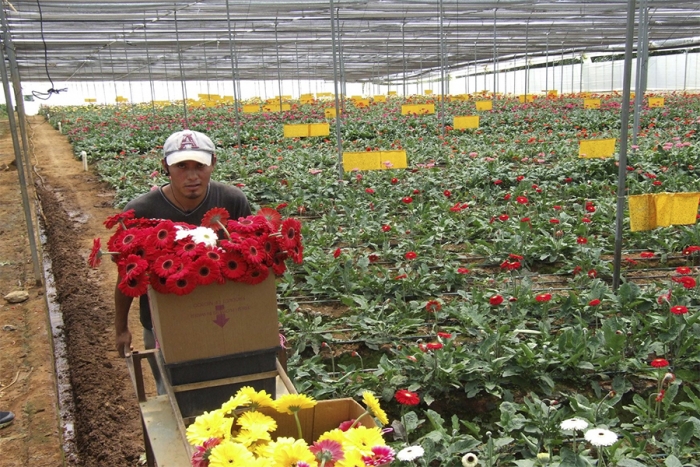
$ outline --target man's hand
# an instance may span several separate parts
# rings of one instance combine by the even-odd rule
[[[131,356],[133,348],[131,344],[132,340],[131,332],[127,329],[116,335],[116,346],[119,356],[123,358]]]

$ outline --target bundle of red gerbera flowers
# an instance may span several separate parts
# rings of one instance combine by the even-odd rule
[[[229,219],[229,215],[225,208],[214,208],[206,213],[200,226],[163,220],[135,218],[133,210],[124,212],[108,218],[105,222],[107,228],[118,227],[108,242],[109,254],[114,255],[121,279],[118,287],[127,296],[136,297],[146,293],[149,285],[158,292],[182,295],[189,294],[196,286],[214,283],[224,283],[228,280],[252,284],[260,283],[268,277],[270,269],[278,276],[286,271],[286,258],[301,264],[303,257],[300,221],[291,218],[283,219],[265,207],[257,214],[235,220]],[[97,267],[103,254],[100,239],[95,239],[88,263],[93,267]]]

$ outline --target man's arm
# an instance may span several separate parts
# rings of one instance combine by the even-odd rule
[[[119,290],[118,285],[122,278],[118,277],[117,284],[115,287],[115,319],[116,341],[116,346],[120,357],[125,357],[130,355],[132,348],[131,343],[132,337],[128,327],[128,315],[133,299],[133,297],[126,296]]]

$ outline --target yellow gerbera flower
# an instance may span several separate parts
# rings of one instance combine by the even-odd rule
[[[241,394],[239,392],[222,405],[220,410],[227,414],[231,413],[238,409],[249,405],[251,402],[250,398],[246,395]]]
[[[369,453],[374,446],[384,445],[386,444],[382,436],[381,430],[377,427],[369,428],[363,426],[359,426],[353,429],[348,430],[345,434],[347,442],[351,445],[364,453]]]
[[[344,458],[335,463],[335,467],[365,467],[366,465],[362,457],[363,456],[362,452],[356,449],[352,448],[346,450],[344,447]]]
[[[326,432],[319,436],[318,441],[322,441],[327,439],[330,440],[335,441],[341,444],[348,443],[344,432],[337,428],[336,429],[330,430]]]
[[[193,445],[199,445],[210,438],[225,438],[229,436],[233,422],[232,418],[228,417],[220,410],[210,412],[206,412],[196,418],[194,422],[187,428],[186,433],[188,442]]]
[[[380,406],[379,400],[370,392],[366,391],[363,394],[363,400],[366,406],[368,411],[372,414],[379,420],[382,425],[388,425],[389,421],[386,413]]]
[[[241,426],[242,429],[255,430],[260,429],[265,431],[272,432],[277,429],[277,422],[271,417],[260,412],[244,412],[238,419],[236,423]]]
[[[238,394],[246,396],[250,399],[250,407],[253,411],[263,407],[274,407],[274,400],[271,395],[264,390],[257,391],[253,387],[245,386],[238,390]]]
[[[239,467],[251,465],[255,458],[251,452],[246,447],[241,444],[230,441],[224,441],[212,449],[209,459],[209,467]]]
[[[274,406],[277,411],[281,413],[286,413],[291,415],[303,409],[312,408],[318,403],[313,399],[303,394],[284,394],[274,401]]]
[[[303,462],[316,467],[317,462],[313,453],[310,450],[304,439],[293,440],[290,444],[288,437],[286,440],[276,442],[272,444],[273,452],[272,457],[277,465],[284,466],[288,466],[297,465],[298,462]]]
[[[256,426],[251,429],[241,429],[237,435],[232,440],[244,445],[249,448],[253,445],[262,442],[267,442],[271,441],[271,437],[270,433],[264,427]]]

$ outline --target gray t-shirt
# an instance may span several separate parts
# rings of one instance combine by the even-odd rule
[[[196,226],[200,225],[203,217],[211,208],[222,207],[228,210],[231,220],[251,215],[251,208],[244,193],[239,188],[211,180],[206,195],[202,202],[193,211],[185,212],[169,201],[162,191],[162,187],[144,194],[129,202],[123,210],[135,209],[135,217],[139,218],[166,219],[175,222],[185,222]],[[152,329],[149,303],[147,295],[142,295],[139,300],[140,308],[140,320],[145,329]]]

